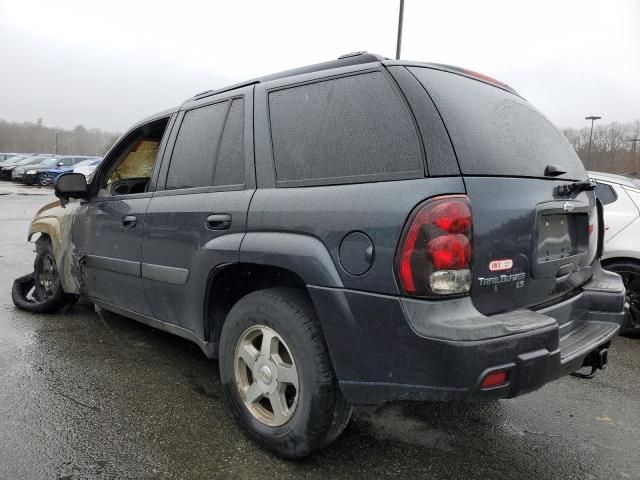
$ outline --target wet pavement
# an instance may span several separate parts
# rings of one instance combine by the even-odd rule
[[[426,478],[449,479],[501,478],[508,479],[640,479],[640,339],[617,338],[610,353],[610,368],[590,381],[567,377],[525,397],[483,405],[413,404],[388,406],[375,412],[359,411],[336,443],[303,462],[285,462],[270,455],[246,439],[234,423],[225,403],[215,361],[207,360],[194,344],[112,314],[98,315],[88,306],[77,306],[52,316],[30,314],[15,309],[9,296],[13,278],[30,271],[34,255],[25,239],[29,219],[50,197],[39,195],[23,195],[10,192],[0,196],[0,479],[47,479],[138,478],[197,479],[203,478],[246,479]]]

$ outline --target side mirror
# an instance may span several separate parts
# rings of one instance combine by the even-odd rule
[[[60,161],[56,163],[56,165],[57,167],[64,166],[64,161]]]
[[[70,198],[88,199],[88,185],[85,176],[79,173],[64,173],[59,176],[55,184],[55,195],[62,200],[67,200]]]

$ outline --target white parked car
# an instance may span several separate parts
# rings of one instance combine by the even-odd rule
[[[629,311],[626,322],[623,326],[623,333],[640,333],[640,179],[627,176],[596,172],[589,172],[590,177],[597,181],[596,194],[604,206],[605,234],[605,241],[602,262],[604,268],[614,271],[622,276],[627,292],[627,300],[629,304]]]
[[[83,161],[77,164],[73,170],[73,173],[80,173],[84,175],[87,179],[87,181],[90,181],[91,175],[96,169],[102,161],[102,158],[94,158],[96,159],[91,159]]]

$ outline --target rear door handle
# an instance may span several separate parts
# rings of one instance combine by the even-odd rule
[[[125,228],[133,228],[136,226],[137,222],[137,217],[132,215],[127,215],[122,218],[122,227]]]
[[[231,225],[232,219],[231,215],[227,214],[212,214],[207,217],[206,221],[206,225],[208,229],[215,230],[224,230],[229,229]]]

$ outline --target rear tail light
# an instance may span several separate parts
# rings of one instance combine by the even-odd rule
[[[471,285],[472,223],[470,203],[467,197],[462,195],[437,197],[429,200],[417,207],[411,216],[402,237],[396,260],[396,269],[400,284],[406,294],[414,296],[433,297],[447,295],[459,295],[468,293]]]
[[[502,386],[508,383],[508,374],[506,370],[501,370],[490,373],[484,377],[481,383],[481,389],[488,389],[497,387]]]

